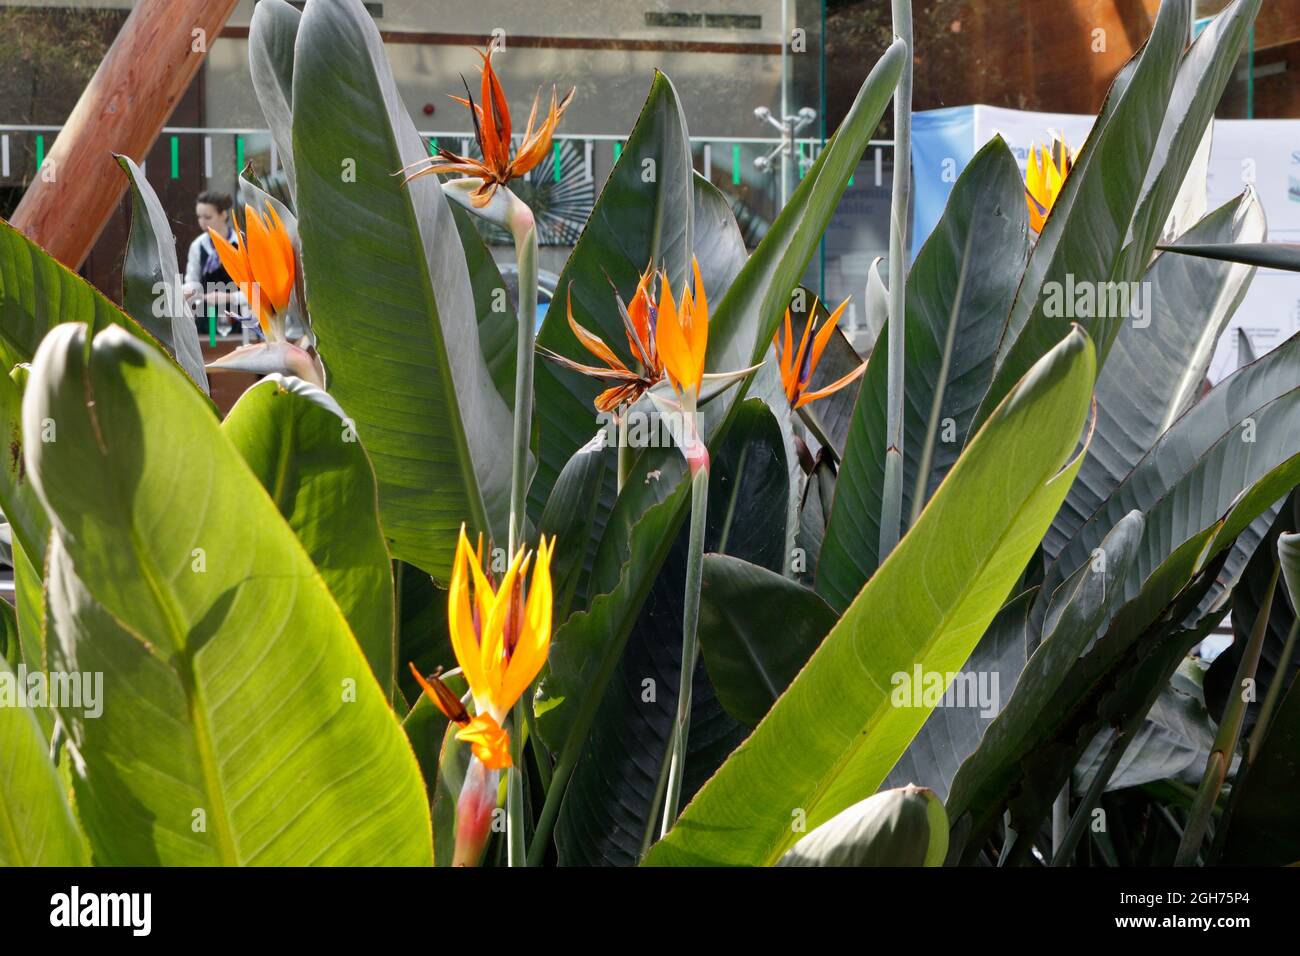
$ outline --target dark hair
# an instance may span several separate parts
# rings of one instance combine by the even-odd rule
[[[233,205],[233,198],[228,194],[214,190],[206,190],[198,194],[195,204],[199,203],[211,205],[217,209],[219,213],[229,211]]]

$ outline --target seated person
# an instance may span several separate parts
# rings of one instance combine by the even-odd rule
[[[201,231],[189,246],[183,290],[185,299],[195,317],[197,332],[205,338],[209,333],[211,315],[221,320],[228,311],[241,318],[248,314],[246,303],[223,266],[208,233],[209,228],[224,236],[234,245],[238,245],[238,233],[232,222],[233,199],[226,193],[210,190],[199,193],[196,202],[196,218]]]

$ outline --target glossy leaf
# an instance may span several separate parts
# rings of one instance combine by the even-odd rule
[[[649,815],[677,707],[676,694],[681,667],[681,637],[687,534],[678,534],[631,633],[599,708],[567,791],[556,829],[559,865],[633,865],[639,860]],[[786,470],[779,431],[771,411],[755,398],[744,401],[735,425],[712,459],[705,549],[721,549],[768,568],[780,567],[782,558]],[[703,659],[696,662],[691,704],[691,722],[683,790],[688,797],[702,784],[743,738],[746,731],[718,704]]]
[[[175,239],[165,211],[143,172],[128,156],[117,155],[116,160],[129,179],[131,199],[131,225],[123,268],[123,307],[161,343],[202,391],[208,393],[208,383],[194,322],[182,296],[182,277],[178,263]]]
[[[1048,313],[1049,296],[1041,294],[1049,283],[1135,281],[1142,275],[1224,89],[1239,58],[1261,0],[1236,0],[1205,27],[1183,53],[1190,30],[1191,8],[1183,2],[1163,3],[1130,76],[1117,86],[1089,136],[1038,241],[1000,348],[997,374],[976,418],[981,420],[1029,364],[1054,343],[1071,320],[1073,309],[1060,316]],[[1085,319],[1104,363],[1124,317],[1106,312]]]
[[[390,699],[395,683],[394,587],[390,560],[379,524],[375,480],[369,461],[356,433],[336,403],[324,391],[297,379],[272,374],[243,393],[222,424],[222,430],[244,459],[317,567],[362,649],[381,687]]]
[[[292,120],[294,51],[301,14],[298,9],[284,0],[260,0],[253,10],[248,33],[249,65],[253,88],[277,149],[279,162],[287,178],[291,196],[296,192],[295,165],[292,140]]]
[[[1054,558],[1083,523],[1097,510],[1159,438],[1197,399],[1218,340],[1246,292],[1255,270],[1245,267],[1164,255],[1157,258],[1144,279],[1148,315],[1123,325],[1099,378],[1096,392],[1098,408],[1096,434],[1076,482],[1043,542],[1048,558]],[[1200,220],[1187,235],[1191,237],[1247,237],[1263,234],[1266,228],[1263,211],[1252,189]]]
[[[119,309],[94,287],[56,260],[7,222],[0,220],[0,367],[7,371],[17,364],[31,361],[41,341],[49,331],[62,322],[83,322],[97,330],[116,323],[162,350],[162,346],[131,317]]]
[[[1135,508],[1147,514],[1147,534],[1139,561],[1125,584],[1126,599],[1136,596],[1149,575],[1183,544],[1242,504],[1241,493],[1272,475],[1265,488],[1283,482],[1287,462],[1300,454],[1300,389],[1296,388],[1295,363],[1300,355],[1300,336],[1296,336],[1255,363],[1227,377],[1161,436],[1110,497],[1080,529],[1046,573],[1044,587],[1047,594],[1090,557],[1092,550],[1120,517]],[[1265,505],[1271,506],[1290,489],[1284,483]],[[1162,607],[1173,595],[1167,591],[1152,599]],[[1238,575],[1248,554],[1236,561]],[[1269,509],[1261,507],[1252,520]]]
[[[815,650],[837,620],[833,612],[814,592],[772,571],[726,554],[705,555],[699,629],[701,648],[710,680],[723,707],[737,720],[750,727],[756,726]]]
[[[205,404],[172,364],[119,329],[105,329],[87,349],[84,326],[64,325],[45,338],[24,397],[24,426],[30,431],[48,418],[58,422],[58,441],[26,446],[28,473],[53,522],[47,589],[50,669],[103,674],[107,706],[93,719],[74,707],[61,707],[60,719],[80,758],[75,773],[78,811],[99,862],[106,864],[423,864],[431,855],[427,804],[415,758],[338,607],[310,559]]]
[[[1023,182],[1010,151],[999,136],[982,148],[959,177],[941,219],[919,253],[907,279],[905,338],[908,352],[905,366],[903,508],[904,529],[912,512],[918,473],[927,458],[926,495],[930,494],[951,467],[966,440],[972,418],[992,376],[994,358],[1003,321],[1015,296],[1027,255],[1027,218]],[[842,611],[878,565],[886,444],[887,348],[879,347],[889,336],[886,328],[870,358],[850,425],[825,541],[818,563],[817,591],[833,607]]]
[[[772,864],[796,841],[790,826],[791,813],[802,812],[810,829],[820,825],[876,789],[923,724],[930,706],[894,706],[898,688],[891,675],[912,673],[914,666],[943,674],[954,672],[967,658],[1004,601],[1067,490],[1080,458],[1074,454],[1084,425],[1095,374],[1095,357],[1089,339],[1077,329],[1033,369],[974,439],[911,530],[877,572],[761,724],[693,800],[670,833],[651,850],[647,864]]]
[[[300,22],[294,62],[293,136],[304,265],[308,280],[308,304],[332,394],[363,435],[378,478],[382,522],[393,554],[447,582],[457,532],[463,523],[504,540],[509,491],[511,415],[491,380],[479,346],[473,297],[462,247],[453,239],[456,227],[435,176],[403,184],[399,169],[427,154],[395,86],[376,24],[358,0],[309,5]]]

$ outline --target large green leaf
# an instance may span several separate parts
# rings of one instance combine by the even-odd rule
[[[698,631],[705,664],[719,701],[735,719],[751,727],[757,725],[835,624],[836,614],[813,592],[771,570],[722,553],[705,556]],[[782,622],[778,630],[772,624]]]
[[[4,659],[0,657],[0,867],[29,866],[84,866],[89,862],[86,845],[68,802],[56,769],[49,757],[48,741],[29,706],[19,706],[14,698],[19,686],[18,677]],[[7,605],[0,612],[9,619]]]
[[[474,302],[463,250],[436,177],[426,176],[403,185],[399,169],[427,154],[396,88],[376,24],[358,0],[310,4],[301,18],[295,50],[293,122],[300,227],[310,310],[331,393],[364,436],[378,478],[381,515],[393,554],[447,582],[457,533],[462,523],[504,541],[509,492],[511,415],[491,379],[479,346]]]
[[[1013,301],[1027,255],[1027,216],[1021,177],[1012,154],[999,136],[975,155],[954,186],[943,215],[919,253],[907,279],[903,505],[904,526],[910,523],[919,471],[927,460],[924,495],[931,494],[953,463],[966,440],[974,413],[989,384],[1001,326]],[[850,426],[823,549],[818,561],[817,591],[833,607],[842,612],[877,566],[885,462],[888,348],[876,347],[868,364]]]
[[[579,747],[642,605],[686,516],[690,487],[679,451],[649,448],[642,453],[605,527],[592,576],[590,613],[575,615],[555,634],[546,679],[539,691],[538,711],[550,713],[540,730],[552,750]],[[717,370],[746,368],[766,355],[790,293],[814,252],[854,169],[890,98],[905,56],[905,45],[897,40],[870,71],[847,117],[723,297],[710,321],[709,367]],[[743,384],[706,406],[706,424],[724,424],[744,393]],[[708,434],[712,451],[725,428],[712,427]]]
[[[1122,749],[1140,729],[1143,720],[1187,652],[1207,635],[1226,611],[1223,603],[1207,599],[1218,588],[1238,537],[1300,480],[1300,453],[1286,454],[1278,448],[1297,441],[1296,419],[1300,390],[1293,390],[1253,413],[1262,435],[1271,431],[1274,441],[1245,453],[1235,446],[1253,447],[1233,429],[1210,448],[1165,495],[1152,504],[1143,504],[1141,491],[1121,497],[1128,483],[1107,504],[1133,500],[1145,519],[1139,543],[1125,573],[1108,576],[1106,612],[1066,636],[1046,643],[1068,642],[1062,658],[1067,662],[1051,694],[1051,705],[1019,720],[1025,743],[1014,752],[997,753],[992,733],[959,774],[947,807],[955,826],[970,812],[968,855],[977,849],[1004,809],[1010,809],[1016,833],[1034,834],[1092,738],[1109,729]],[[1109,562],[1109,551],[1104,542],[1073,573],[1083,575],[1101,558]],[[1053,609],[1048,606],[1043,634],[1055,630]],[[1047,593],[1059,564],[1048,571]],[[1109,610],[1120,599],[1127,601],[1112,615]],[[1247,380],[1238,380],[1238,387],[1247,391]],[[1028,837],[1018,847],[1027,851]]]
[[[325,392],[300,380],[272,374],[246,391],[229,413],[221,428],[242,456],[311,557],[352,630],[386,696],[391,697],[395,684],[395,651],[394,588],[391,564],[379,523],[375,478],[363,446],[340,408]]]
[[[1076,481],[1043,543],[1046,554],[1053,560],[1077,530],[1114,491],[1143,456],[1197,398],[1218,339],[1245,293],[1255,270],[1247,267],[1161,254],[1144,277],[1149,312],[1141,326],[1127,322],[1121,329],[1097,383],[1097,427],[1090,449]],[[1206,216],[1185,235],[1195,238],[1225,238],[1262,236],[1266,228],[1263,212],[1252,189]]]
[[[61,707],[60,718],[77,753],[77,806],[99,862],[110,864],[423,864],[431,859],[429,816],[418,764],[341,612],[306,552],[206,406],[178,369],[119,329],[108,327],[87,348],[84,325],[62,325],[45,338],[24,397],[24,424],[29,433],[47,418],[58,423],[58,441],[27,444],[28,473],[55,526],[48,555],[47,622],[51,670],[103,673],[106,707],[92,720],[75,708]]]
[[[127,156],[119,155],[115,158],[129,179],[132,204],[131,226],[123,268],[123,305],[125,310],[159,340],[201,390],[208,394],[208,382],[194,324],[182,296],[182,276],[179,269],[174,237],[164,209],[141,169]]]
[[[52,328],[63,322],[84,322],[95,331],[115,323],[162,349],[161,345],[132,318],[118,308],[93,286],[60,263],[7,222],[0,220],[0,367],[7,371],[17,364],[31,361],[42,339]]]
[[[586,364],[596,361],[575,339],[566,321],[569,301],[576,321],[602,338],[627,363],[633,360],[613,297],[610,281],[616,284],[624,301],[630,302],[640,273],[652,264],[666,269],[676,296],[688,272],[694,239],[694,179],[688,133],[677,92],[666,75],[656,71],[648,97],[558,282],[555,300],[537,337],[538,345]],[[532,495],[538,507],[544,502],[566,462],[592,436],[593,399],[603,387],[599,382],[548,362],[538,362],[535,372],[536,408],[541,447]],[[721,277],[704,275],[705,262],[700,265],[711,297]]]
[[[284,0],[259,0],[250,21],[248,39],[250,73],[253,87],[277,150],[280,164],[286,176],[291,194],[297,193],[292,138],[292,118],[294,50],[301,15],[298,9]]]
[[[690,484],[682,479],[687,469],[675,449],[667,452],[644,453],[629,476],[629,485],[655,493],[659,499],[646,508],[645,495],[620,495],[593,563],[589,592],[594,596],[588,608],[574,612],[555,632],[535,704],[538,733],[550,750],[561,754],[581,747],[607,684],[621,656],[626,640],[684,520]],[[612,551],[620,542],[628,549],[620,555]]]
[[[1226,378],[1166,431],[1092,517],[1084,523],[1045,574],[1044,590],[1047,594],[1085,562],[1105,534],[1122,516],[1135,508],[1147,514],[1147,530],[1141,555],[1125,584],[1125,599],[1134,597],[1154,570],[1183,544],[1241,503],[1238,496],[1300,453],[1300,396],[1295,371],[1300,351],[1300,335]],[[1230,586],[1250,553],[1235,558],[1222,584]],[[1282,485],[1267,505],[1285,496],[1290,486]],[[1154,598],[1161,607],[1172,597],[1172,592]],[[1251,520],[1268,510],[1262,507]]]
[[[973,439],[917,521],[865,587],[765,719],[688,806],[676,825],[647,857],[647,864],[772,864],[795,842],[792,816],[814,828],[874,792],[924,722],[931,707],[914,694],[900,707],[897,676],[921,670],[951,676],[967,659],[1024,568],[1071,482],[1080,458],[1069,459],[1078,446],[1095,377],[1095,355],[1088,337],[1077,328],[1031,370]]]
[[[975,420],[980,421],[1029,365],[1057,340],[1071,320],[1072,309],[1061,315],[1049,312],[1050,296],[1041,294],[1048,283],[1133,282],[1141,276],[1244,45],[1261,0],[1236,0],[1209,24],[1184,53],[1191,17],[1190,5],[1180,0],[1162,3],[1150,36],[1117,98],[1094,126],[1037,243],[999,351],[998,371]],[[1086,321],[1104,363],[1125,315],[1089,316]]]

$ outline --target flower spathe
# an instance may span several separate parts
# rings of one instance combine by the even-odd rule
[[[542,540],[534,554],[521,547],[496,588],[482,569],[481,550],[472,549],[462,525],[453,565],[448,597],[448,625],[452,647],[475,704],[473,718],[436,676],[426,679],[411,667],[419,683],[442,712],[460,727],[456,738],[470,744],[474,755],[489,771],[511,767],[509,736],[503,725],[509,710],[534,681],[549,653],[552,618],[552,585],[549,567],[556,539]]]
[[[223,266],[252,307],[264,334],[270,342],[283,340],[283,317],[288,307],[294,286],[296,271],[293,242],[274,207],[268,203],[266,217],[246,204],[245,211],[246,234],[236,229],[239,244],[235,246],[212,229],[208,231]]]
[[[532,170],[549,152],[554,131],[573,97],[573,89],[560,101],[554,88],[545,118],[537,125],[541,91],[536,93],[519,149],[511,158],[512,124],[509,106],[491,61],[494,50],[490,47],[486,53],[482,53],[480,104],[475,103],[467,87],[465,98],[451,97],[469,109],[482,159],[460,155],[441,147],[436,156],[420,162],[423,167],[408,178],[440,173],[456,173],[479,180],[471,194],[472,207],[481,209],[490,203],[497,189]]]
[[[1031,229],[1036,233],[1041,232],[1050,211],[1061,192],[1075,161],[1076,153],[1070,150],[1061,136],[1053,132],[1051,146],[1031,146],[1028,158],[1025,181],[1025,191]]]
[[[786,308],[783,329],[777,332],[773,339],[784,392],[792,409],[796,409],[837,392],[858,378],[865,371],[866,363],[861,363],[852,371],[824,388],[811,391],[806,389],[850,299],[845,299],[816,330],[816,309],[808,320],[796,350],[794,343],[790,309]]]

